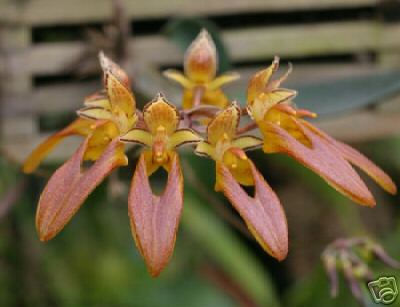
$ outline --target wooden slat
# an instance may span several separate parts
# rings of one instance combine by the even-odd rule
[[[21,96],[12,95],[6,96],[3,102],[3,114],[7,116],[13,116],[17,114],[36,114],[58,112],[65,112],[75,110],[81,107],[84,97],[98,90],[102,87],[100,80],[96,81],[76,81],[74,82],[43,86],[35,88],[29,95]],[[307,65],[296,65],[286,85],[288,87],[292,88],[316,81],[320,82],[325,81],[338,79],[344,77],[358,76],[364,74],[378,73],[380,68],[372,65],[352,64],[337,64]],[[135,86],[137,90],[151,97],[158,92],[162,92],[167,96],[169,100],[179,102],[181,93],[180,87],[162,77],[158,71],[144,67],[136,70]],[[248,81],[253,74],[265,67],[250,67],[235,70],[242,76],[240,80],[233,83],[225,88],[229,93],[237,93],[246,91]],[[286,67],[282,67],[283,72]]]
[[[322,129],[328,132],[333,136],[341,140],[348,142],[356,142],[376,140],[385,137],[397,135],[400,133],[400,112],[373,112],[364,110],[354,113],[348,114],[338,117],[330,119],[326,119],[316,124]]]
[[[7,153],[7,155],[11,157],[17,161],[22,163],[35,147],[41,143],[45,139],[50,135],[48,134],[44,134],[40,135],[36,135],[29,137],[16,137],[8,139],[3,141],[1,145],[3,151]],[[79,145],[79,144],[82,139],[78,137],[71,137],[66,139],[50,153],[46,161],[53,162],[59,162],[64,161],[69,158]]]
[[[4,97],[3,106],[3,115],[8,116],[13,116],[16,114],[28,114],[68,112],[76,110],[82,106],[82,103],[85,97],[101,88],[100,82],[75,82],[69,84],[51,85],[37,88],[27,95],[12,95]]]
[[[354,22],[330,23],[288,27],[273,27],[269,28],[261,27],[245,29],[224,31],[222,35],[234,61],[267,59],[277,55],[284,57],[299,57],[329,54],[356,53],[364,51],[386,49],[388,44],[392,47],[394,38],[389,35],[400,30],[400,25],[389,28],[389,34],[385,34],[384,38],[379,38],[380,28],[376,22],[361,21],[363,22]],[[84,50],[84,43],[75,42],[69,43],[46,43],[34,45],[24,57],[25,63],[29,64],[28,69],[34,74],[53,74],[65,71],[66,67]],[[148,36],[146,37],[139,37],[132,41],[132,46],[134,54],[140,62],[147,62],[155,64],[177,64],[182,62],[182,52],[171,42],[162,36]],[[25,69],[26,65],[20,68]]]
[[[30,137],[36,133],[37,133],[36,126],[37,128],[37,123],[34,117],[30,114],[26,115],[17,115],[10,117],[3,117],[1,121],[1,134],[2,139],[10,139],[23,136],[26,137]]]
[[[280,0],[204,0],[199,1],[177,0],[162,1],[156,0],[149,0],[133,1],[125,0],[125,11],[128,16],[135,19],[152,18],[163,18],[178,15],[221,15],[241,13],[297,10],[301,10],[305,9],[310,10],[336,8],[347,8],[367,6],[375,6],[379,1],[375,0],[287,0],[284,1]],[[8,22],[24,22],[31,25],[43,25],[99,22],[110,19],[112,13],[110,0],[70,0],[66,1],[58,0],[29,0],[19,3],[15,1],[7,0],[2,0],[0,3],[0,20]]]
[[[1,29],[0,43],[3,54],[13,54],[18,56],[12,57],[4,56],[2,60],[1,89],[1,106],[0,114],[2,115],[0,128],[1,138],[13,137],[18,135],[22,135],[30,137],[37,133],[38,127],[33,114],[21,114],[12,117],[4,116],[4,109],[7,108],[4,97],[23,96],[29,96],[32,89],[32,79],[29,71],[22,69],[17,69],[18,65],[16,60],[23,58],[23,55],[31,43],[30,30],[27,26],[18,25],[5,27]],[[30,100],[28,99],[21,103],[30,106]]]

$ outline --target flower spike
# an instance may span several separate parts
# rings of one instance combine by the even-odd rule
[[[136,103],[127,74],[117,64],[100,52],[99,59],[103,73],[104,88],[85,98],[81,109],[77,111],[79,118],[43,142],[26,160],[23,170],[27,173],[32,172],[53,147],[66,137],[73,135],[83,136],[84,140],[76,151],[50,178],[40,197],[36,217],[36,226],[41,241],[48,241],[58,234],[70,220],[95,188],[115,169],[128,164],[124,143],[143,146],[131,183],[128,199],[128,210],[132,234],[138,249],[144,259],[151,276],[155,277],[159,275],[172,257],[183,206],[183,176],[177,151],[179,147],[188,144],[195,144],[195,153],[215,160],[215,190],[223,193],[242,218],[253,236],[266,252],[280,261],[286,258],[288,251],[288,227],[285,213],[278,198],[246,153],[246,151],[261,148],[266,153],[282,153],[287,154],[322,177],[332,187],[357,203],[371,207],[375,205],[375,199],[352,166],[357,166],[371,177],[389,193],[395,194],[398,189],[390,177],[371,161],[355,149],[327,135],[306,120],[318,116],[311,111],[297,108],[293,101],[298,92],[280,87],[292,71],[291,63],[286,73],[277,78],[273,76],[279,69],[279,58],[275,57],[270,66],[254,75],[249,82],[247,93],[247,105],[244,110],[235,102],[230,102],[220,87],[237,79],[239,75],[232,73],[217,76],[218,57],[215,45],[207,30],[202,30],[185,53],[184,74],[170,69],[163,74],[183,86],[182,110],[178,108],[160,93],[141,110],[136,110]],[[341,260],[345,275],[355,295],[360,298],[360,291],[355,278],[369,276],[369,268],[356,259],[355,254],[349,253]],[[167,183],[162,195],[154,195],[148,178],[161,167],[169,173]],[[382,248],[364,241],[358,241],[371,253],[384,262],[396,267],[400,265],[388,256]],[[337,259],[334,253],[327,255],[324,261],[333,284],[332,293],[337,293]],[[243,186],[254,186],[254,195],[249,195]],[[248,116],[249,121],[241,127],[240,122],[242,116]],[[253,130],[259,128],[261,139]]]

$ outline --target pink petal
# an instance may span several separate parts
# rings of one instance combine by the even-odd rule
[[[304,165],[318,174],[337,190],[359,204],[370,206],[376,205],[375,200],[363,181],[352,167],[342,156],[342,152],[330,142],[301,123],[296,121],[299,126],[307,137],[311,142],[313,148],[308,148],[299,142],[286,131],[277,125],[269,122],[265,123],[266,131],[264,131],[266,141],[264,149],[269,145],[267,140],[278,140],[271,145],[278,151],[286,153],[294,158]]]
[[[392,180],[385,172],[374,163],[361,153],[352,147],[333,138],[316,127],[307,122],[304,122],[310,130],[313,130],[321,136],[327,140],[339,150],[342,154],[344,158],[354,165],[357,166],[367,174],[381,186],[385,190],[389,193],[396,194],[397,190],[395,183]]]
[[[85,140],[71,158],[60,167],[52,176],[49,180],[40,198],[36,216],[36,225],[39,235],[41,241],[48,241],[58,234],[64,227],[78,210],[88,196],[103,180],[114,168],[126,164],[125,159],[121,159],[116,153],[121,150],[122,143],[116,140],[110,143],[98,161],[96,161],[87,171],[81,172],[81,165],[88,142],[88,137]]]
[[[183,201],[183,179],[180,167],[178,156],[174,155],[165,190],[161,196],[153,195],[146,170],[145,160],[143,155],[141,155],[132,182],[129,195],[129,213],[131,224],[133,237],[139,250],[144,258],[150,273],[153,277],[157,277],[167,264],[173,253],[178,226],[182,211]]]
[[[246,223],[249,229],[266,252],[280,261],[286,258],[288,250],[288,233],[287,222],[284,211],[278,198],[251,161],[250,162],[255,185],[255,196],[251,197],[247,194],[234,178],[227,167],[222,164],[217,164],[217,171],[222,178],[223,190],[224,194],[230,201],[233,206],[239,213]]]

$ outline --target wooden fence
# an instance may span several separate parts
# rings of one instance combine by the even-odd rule
[[[400,66],[400,22],[387,22],[382,11],[387,1],[365,0],[219,0],[186,1],[182,0],[160,1],[153,0],[131,1],[125,0],[125,12],[132,21],[162,22],[177,16],[204,16],[219,20],[240,18],[243,13],[251,19],[252,14],[262,15],[287,16],[286,13],[325,17],[305,19],[294,22],[261,23],[245,25],[222,26],[222,37],[234,62],[240,64],[239,70],[245,77],[256,70],[262,62],[268,63],[274,55],[294,60],[311,59],[297,66],[291,79],[309,83],[368,73],[372,74],[388,67]],[[48,114],[71,111],[80,106],[83,98],[101,86],[98,81],[61,80],[57,82],[57,76],[63,75],[67,65],[81,54],[86,46],[85,41],[34,41],[33,32],[54,27],[72,27],[78,32],[91,25],[103,24],[110,21],[112,12],[110,0],[19,0],[0,0],[0,55],[1,91],[1,146],[9,154],[19,160],[23,159],[35,145],[51,132],[40,130],[40,117]],[[321,125],[342,138],[350,140],[368,137],[377,137],[400,132],[400,111],[398,98],[394,96],[374,110],[360,110],[355,114],[323,120]],[[140,67],[151,67],[155,72],[160,66],[179,65],[182,59],[182,52],[170,41],[158,32],[152,32],[132,37],[129,43],[132,53],[140,63]],[[51,158],[60,159],[71,153],[76,140],[68,141],[53,154]],[[153,91],[166,86],[157,79],[152,83],[138,75],[138,82]],[[331,18],[329,12],[339,15],[342,11],[348,14],[348,18]],[[51,80],[53,75],[54,81],[42,84],[36,80],[45,77]],[[313,64],[312,58],[328,58],[322,63]],[[379,121],[374,130],[370,129],[370,120]],[[359,132],[348,128],[356,122]],[[358,10],[368,16],[357,15]],[[243,82],[236,87],[244,88]],[[355,60],[341,60],[349,57]],[[336,60],[329,63],[330,57]]]

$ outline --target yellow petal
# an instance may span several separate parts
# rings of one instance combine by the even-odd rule
[[[173,133],[169,139],[169,148],[171,149],[187,144],[191,144],[199,142],[203,139],[195,133],[190,129],[180,129]]]
[[[78,118],[65,128],[51,136],[38,146],[28,157],[25,161],[23,167],[23,173],[32,173],[38,166],[41,162],[51,151],[54,147],[66,137],[72,135],[80,135],[85,136],[89,135],[92,131],[91,126],[93,125],[93,121],[85,119]]]
[[[191,81],[198,83],[204,83],[211,80],[215,77],[216,73],[217,63],[217,57],[216,48],[214,43],[211,37],[207,31],[203,29],[192,43],[187,50],[185,55],[184,66],[185,73]]]
[[[239,122],[240,118],[240,109],[236,104],[232,104],[231,106],[223,110],[217,114],[209,124],[207,128],[207,133],[208,141],[211,145],[216,146],[217,142],[223,139],[227,141],[234,139]]]
[[[292,65],[293,64],[289,63],[289,66],[286,72],[279,78],[275,80],[270,81],[268,85],[267,83],[267,90],[271,90],[279,88],[282,83],[286,80],[292,71]]]
[[[297,94],[297,92],[293,90],[285,89],[277,89],[270,92],[262,93],[258,96],[252,104],[248,106],[248,110],[252,118],[257,121],[264,117],[267,112],[273,107],[281,103],[289,101],[294,98]]]
[[[88,119],[97,120],[111,120],[113,119],[113,115],[110,111],[100,107],[87,107],[77,111],[77,113],[80,117]]]
[[[144,149],[143,154],[145,160],[146,168],[148,176],[151,176],[154,172],[158,170],[159,167],[163,167],[167,172],[169,172],[171,168],[171,161],[173,161],[176,154],[172,151],[168,151],[166,152],[167,156],[167,158],[165,162],[164,163],[160,163],[158,162],[154,159],[154,155],[152,150],[145,150]]]
[[[115,63],[113,62],[102,53],[99,54],[100,61],[104,74],[104,82],[110,102],[113,114],[117,114],[121,112],[125,113],[127,118],[134,117],[136,110],[136,103],[133,94],[130,90],[129,79],[125,72]]]
[[[265,137],[266,133],[265,132],[269,130],[269,126],[266,128],[265,123],[271,122],[278,125],[289,133],[293,137],[304,145],[308,147],[312,146],[310,141],[304,132],[302,127],[298,125],[298,122],[294,118],[294,117],[275,108],[272,108],[266,113],[263,121],[259,122],[258,123],[261,131]],[[274,142],[271,142],[266,139],[266,144],[274,144]]]
[[[109,100],[107,96],[106,92],[102,91],[97,93],[96,93],[85,98],[84,103],[85,106],[88,107],[100,107],[105,109],[109,109],[111,108]]]
[[[208,142],[204,141],[197,143],[197,145],[195,151],[196,154],[201,156],[205,156],[213,159],[213,158],[215,155],[215,150]]]
[[[248,159],[244,160],[239,158],[233,155],[230,151],[226,151],[224,155],[223,161],[222,163],[227,167],[236,181],[242,185],[249,186],[254,185],[254,180],[251,169],[251,165]],[[218,170],[218,166],[221,162],[216,162],[217,167],[216,176],[216,182],[214,188],[216,192],[222,191],[224,185],[223,178]]]
[[[84,156],[84,160],[88,160],[95,161],[101,156],[105,149],[112,140],[118,137],[119,131],[117,127],[113,122],[107,121],[97,127],[89,139],[87,148]]]
[[[252,175],[251,166],[249,160],[243,151],[240,156],[232,149],[236,149],[232,148],[229,150],[225,151],[223,158],[223,163],[230,171],[234,177],[240,184],[248,186],[254,184],[254,180]]]
[[[234,147],[236,147],[245,150],[249,150],[254,149],[263,144],[263,140],[254,136],[242,136],[233,140],[232,145]]]
[[[234,81],[239,79],[240,77],[239,73],[231,72],[219,76],[212,81],[207,85],[207,89],[209,90],[213,90],[217,89],[226,84]]]
[[[164,132],[168,135],[170,135],[177,129],[180,119],[180,115],[176,107],[169,103],[162,94],[159,93],[152,101],[145,106],[143,110],[143,114],[144,120],[151,134],[156,135],[157,133]]]
[[[180,72],[172,69],[170,69],[163,72],[163,75],[169,79],[174,81],[178,83],[183,87],[188,89],[192,88],[194,84],[188,79]]]
[[[124,135],[120,137],[120,140],[124,142],[132,142],[137,143],[151,147],[152,143],[152,134],[145,130],[137,128],[134,128]]]
[[[249,105],[251,105],[258,95],[264,91],[273,73],[276,72],[279,67],[279,58],[275,57],[271,65],[267,68],[256,73],[251,79],[248,86],[247,95],[247,101]]]

